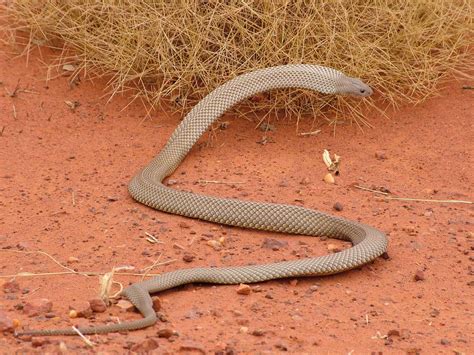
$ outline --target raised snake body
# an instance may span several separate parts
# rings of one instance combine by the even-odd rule
[[[347,94],[357,96],[369,96],[373,90],[358,79],[348,77],[334,69],[313,65],[284,65],[254,71],[237,77],[214,90],[191,110],[174,132],[164,148],[153,160],[134,177],[129,186],[130,193],[137,201],[158,210],[228,225],[279,232],[336,238],[352,242],[353,247],[331,255],[267,264],[235,267],[197,268],[168,272],[143,282],[133,284],[122,291],[121,295],[129,299],[143,315],[143,319],[117,324],[78,328],[84,334],[103,333],[138,329],[152,325],[156,322],[156,315],[153,309],[150,294],[193,282],[228,284],[251,283],[280,278],[334,274],[360,266],[375,259],[386,251],[388,241],[383,233],[371,227],[310,209],[292,205],[274,204],[206,196],[172,189],[162,184],[163,179],[172,174],[194,144],[213,122],[232,106],[242,100],[258,93],[272,89],[294,87],[314,90],[327,94]],[[73,329],[56,329],[52,330],[25,330],[17,335],[77,335]]]

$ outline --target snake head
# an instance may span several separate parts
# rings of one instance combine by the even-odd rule
[[[366,97],[372,95],[373,91],[370,87],[359,79],[345,76],[339,78],[336,84],[337,91],[339,94],[355,96],[362,97]]]

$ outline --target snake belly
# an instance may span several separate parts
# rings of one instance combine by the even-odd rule
[[[217,88],[198,103],[187,115],[176,129],[160,153],[134,177],[129,185],[129,192],[134,199],[152,208],[165,212],[238,227],[312,236],[325,236],[350,241],[354,246],[345,250],[325,256],[258,265],[213,268],[207,267],[177,270],[165,273],[145,281],[133,284],[122,291],[121,295],[129,299],[145,318],[123,323],[79,328],[80,333],[91,334],[140,329],[154,324],[157,320],[150,294],[193,282],[225,284],[252,283],[281,278],[324,275],[334,274],[358,267],[375,259],[387,250],[388,241],[384,233],[372,227],[314,210],[298,206],[258,202],[208,196],[172,189],[161,182],[175,170],[195,143],[214,121],[235,104],[248,97],[268,90],[284,88],[300,88],[313,90],[327,94],[353,94],[366,97],[372,93],[371,89],[358,79],[351,78],[334,69],[315,65],[301,64],[279,66],[257,70],[237,77]],[[26,330],[16,335],[77,335],[74,329],[52,329],[48,330]]]

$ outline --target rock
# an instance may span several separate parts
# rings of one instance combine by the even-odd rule
[[[336,245],[331,243],[327,245],[327,248],[329,252],[336,253],[342,250]]]
[[[238,294],[245,295],[249,295],[251,292],[251,287],[249,285],[245,284],[240,284],[236,291]]]
[[[446,346],[451,344],[451,343],[448,339],[444,339],[444,338],[440,340],[440,342],[442,345],[446,345]]]
[[[265,238],[261,246],[263,248],[271,249],[272,250],[276,251],[282,248],[287,248],[288,246],[288,242],[284,241],[280,241],[275,239],[269,238]]]
[[[256,329],[254,330],[250,333],[250,334],[254,336],[263,336],[265,333],[266,332],[260,329]]]
[[[239,332],[244,334],[249,332],[247,331],[249,330],[248,327],[244,326],[242,326],[239,330]]]
[[[343,206],[340,202],[336,202],[335,204],[334,202],[333,209],[337,211],[341,211],[343,210]]]
[[[383,160],[387,159],[386,154],[385,152],[381,151],[376,151],[375,153],[375,157],[379,160]]]
[[[414,280],[417,281],[421,281],[425,280],[425,276],[423,271],[421,270],[417,270],[414,276]]]
[[[107,309],[107,307],[105,303],[102,299],[98,298],[90,300],[89,299],[89,304],[92,311],[96,313],[102,313],[106,311]]]
[[[117,306],[123,310],[128,311],[134,311],[135,307],[130,301],[123,299],[122,299],[117,302]]]
[[[14,321],[10,318],[7,315],[7,314],[1,311],[0,312],[0,332],[6,333],[9,332],[13,332],[15,327]]]
[[[115,196],[108,196],[107,199],[107,201],[112,202],[118,201],[119,198]]]
[[[192,262],[193,260],[194,262],[195,256],[192,254],[187,252],[183,255],[182,260],[188,263]]]
[[[51,301],[45,298],[41,298],[43,299],[35,299],[30,301],[25,304],[22,311],[30,317],[32,317],[44,314],[51,312],[52,308],[53,305]]]
[[[153,302],[152,306],[155,312],[159,312],[161,309],[161,299],[158,297],[152,297],[152,302]]]
[[[179,222],[178,225],[180,228],[187,229],[191,228],[190,227],[190,225],[188,223],[184,222]]]
[[[4,293],[15,293],[19,291],[20,287],[18,282],[14,280],[10,281],[8,281],[4,283],[2,287]]]
[[[46,337],[33,337],[31,341],[31,345],[34,347],[40,347],[44,345],[49,344],[51,343],[51,339]]]
[[[333,184],[335,183],[335,180],[331,173],[327,173],[324,177],[323,179],[326,183]]]
[[[182,351],[186,352],[195,351],[199,352],[203,354],[206,354],[206,352],[203,346],[199,343],[192,341],[187,341],[180,346],[179,350]]]
[[[387,334],[388,337],[399,337],[400,335],[400,331],[396,329],[392,329],[388,331]]]
[[[301,185],[305,186],[310,184],[311,182],[311,181],[308,177],[304,177],[300,182],[300,186]]]
[[[152,338],[148,338],[143,341],[135,344],[129,349],[133,352],[142,353],[147,353],[158,348],[159,346],[158,341]]]
[[[93,312],[91,308],[90,303],[86,301],[77,301],[69,305],[69,317],[72,318],[76,317],[85,318],[89,318],[92,316]]]
[[[172,329],[168,328],[163,328],[165,329],[159,329],[157,333],[158,337],[162,338],[166,338],[167,339],[176,334]]]
[[[69,264],[78,263],[79,261],[80,260],[76,257],[71,256],[67,259],[67,263]]]

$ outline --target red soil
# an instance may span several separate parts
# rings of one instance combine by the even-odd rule
[[[250,295],[236,294],[237,286],[195,285],[161,293],[162,311],[169,320],[136,332],[89,337],[96,345],[90,350],[79,337],[52,337],[43,342],[16,339],[10,332],[0,338],[0,347],[8,352],[57,351],[61,345],[75,352],[91,351],[124,352],[129,348],[138,349],[148,340],[157,353],[234,351],[238,353],[334,353],[412,353],[473,353],[473,205],[389,200],[353,186],[385,187],[398,196],[431,199],[473,200],[474,91],[460,89],[465,82],[451,82],[438,96],[416,107],[408,106],[388,113],[390,120],[373,113],[369,117],[375,128],[362,131],[355,126],[340,126],[334,136],[332,129],[323,124],[321,134],[302,138],[295,133],[295,122],[279,121],[276,132],[266,133],[275,143],[257,144],[264,134],[246,119],[228,116],[229,127],[211,138],[206,134],[171,178],[175,188],[222,196],[302,205],[364,222],[388,233],[390,240],[388,261],[381,258],[360,269],[333,276],[273,281],[253,286]],[[337,241],[269,233],[222,226],[158,212],[139,204],[129,196],[126,187],[131,177],[161,149],[181,118],[158,111],[145,120],[146,111],[139,103],[126,106],[128,98],[117,97],[107,104],[102,81],[84,82],[70,89],[66,76],[45,82],[45,69],[38,51],[33,53],[27,66],[25,57],[15,58],[4,53],[0,55],[0,240],[1,276],[25,272],[59,272],[64,270],[44,255],[13,252],[44,251],[75,270],[109,272],[113,266],[132,265],[137,272],[150,265],[161,255],[160,261],[177,260],[169,265],[157,267],[154,272],[209,265],[237,265],[285,260],[328,253],[328,244],[343,245]],[[12,294],[0,291],[0,314],[20,321],[20,327],[55,328],[87,323],[102,324],[116,317],[123,321],[140,317],[114,306],[90,319],[68,319],[69,306],[98,296],[98,278],[75,275],[16,277],[21,290]],[[343,157],[342,168],[334,186],[321,181],[327,171],[320,156],[324,148]],[[53,302],[52,318],[41,316],[28,317],[19,309],[25,302],[45,297]],[[275,251],[261,247],[265,237],[288,241],[288,246]],[[218,251],[210,247],[206,241],[225,237],[224,247]],[[180,335],[158,339],[158,329],[173,329]],[[123,285],[140,280],[137,276],[115,276]],[[164,244],[152,244],[146,241],[145,231],[156,236]],[[232,184],[198,183],[199,179],[236,183]],[[81,103],[73,113],[64,101]],[[185,252],[196,256],[190,264],[183,261]],[[311,131],[310,123],[303,123],[299,131]],[[342,212],[333,209],[334,202],[342,203]],[[20,82],[15,98],[9,95]],[[425,279],[416,282],[414,276],[418,273]],[[376,158],[376,152],[383,153],[386,159]]]

